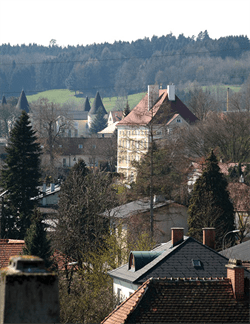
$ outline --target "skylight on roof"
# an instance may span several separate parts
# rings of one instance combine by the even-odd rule
[[[201,267],[201,261],[200,260],[196,260],[192,259],[192,263],[194,267]]]

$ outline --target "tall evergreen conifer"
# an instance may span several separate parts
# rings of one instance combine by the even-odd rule
[[[105,114],[102,108],[100,107],[97,112],[97,114],[93,121],[91,125],[90,132],[93,134],[98,132],[102,130],[106,127],[107,123],[107,121],[104,117]]]
[[[31,225],[31,216],[36,202],[30,198],[38,196],[38,189],[40,174],[40,156],[41,152],[40,145],[36,142],[37,138],[30,124],[29,118],[26,112],[23,111],[20,117],[17,121],[11,133],[9,142],[6,148],[7,155],[6,162],[1,173],[1,184],[7,191],[5,201],[3,205],[1,220],[1,237],[24,239],[26,231]]]
[[[25,240],[26,248],[23,249],[23,252],[28,255],[34,255],[44,259],[45,265],[47,268],[51,266],[53,262],[51,258],[52,252],[51,246],[50,239],[47,238],[46,225],[42,222],[43,218],[41,214],[38,210],[35,210],[34,215],[31,226],[30,227],[27,231],[26,233]]]
[[[212,150],[206,161],[205,168],[201,176],[195,183],[188,210],[189,216],[188,220],[189,230],[188,234],[202,242],[202,228],[207,227],[214,227],[216,234],[216,249],[221,249],[224,235],[230,231],[234,230],[234,211],[233,206],[229,198],[229,194],[227,190],[227,182],[220,170],[217,159]]]

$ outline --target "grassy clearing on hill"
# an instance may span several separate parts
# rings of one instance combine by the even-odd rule
[[[67,103],[71,104],[73,109],[77,110],[81,110],[83,106],[85,100],[85,96],[77,94],[76,96],[75,93],[76,92],[65,89],[55,89],[57,90],[52,90],[41,92],[37,94],[28,96],[27,97],[28,102],[36,101],[40,98],[47,98],[51,102],[62,104]],[[104,106],[108,112],[112,110],[123,110],[126,104],[127,99],[131,110],[139,103],[139,101],[143,98],[146,93],[144,91],[143,93],[139,93],[131,95],[127,97],[106,97],[102,98]],[[241,85],[229,85],[231,86],[221,84],[221,85],[206,86],[202,87],[203,90],[208,89],[210,93],[215,95],[215,99],[216,98],[223,93],[225,97],[228,87],[231,92],[237,92],[241,89]],[[89,97],[90,105],[94,102],[94,98],[90,98]]]
[[[67,103],[72,103],[73,109],[81,110],[85,100],[85,97],[74,96],[76,92],[65,89],[60,89],[58,90],[51,90],[38,93],[38,94],[27,96],[27,99],[30,103],[39,99],[40,98],[47,98],[51,102],[62,104]],[[106,97],[102,98],[103,103],[105,107],[108,112],[112,110],[123,110],[126,104],[127,99],[131,110],[135,107],[143,97],[146,93],[139,93],[137,94],[129,95],[127,98],[123,97]],[[89,97],[90,105],[94,102],[94,98],[90,98]]]

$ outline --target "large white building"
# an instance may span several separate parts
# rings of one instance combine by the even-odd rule
[[[148,93],[130,113],[116,125],[117,127],[118,144],[117,155],[117,172],[124,174],[125,178],[131,181],[134,179],[135,174],[135,170],[132,166],[132,161],[134,160],[139,161],[144,154],[148,151],[149,144],[152,139],[156,140],[170,135],[174,127],[182,125],[186,123],[190,124],[195,122],[197,118],[175,94],[175,85],[170,85],[165,89],[159,89],[159,85],[148,85]]]

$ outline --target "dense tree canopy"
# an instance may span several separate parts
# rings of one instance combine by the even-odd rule
[[[30,226],[31,222],[31,215],[36,202],[33,198],[37,196],[39,191],[38,188],[40,177],[40,157],[41,151],[40,146],[37,142],[37,138],[30,124],[29,118],[26,112],[23,111],[20,117],[17,121],[11,133],[9,142],[6,148],[7,155],[6,162],[1,173],[1,184],[6,191],[7,189],[1,222],[1,237],[6,237],[11,238],[15,237],[23,239],[27,230]]]
[[[94,251],[102,245],[104,236],[106,235],[109,229],[109,219],[101,215],[105,211],[115,205],[116,199],[116,195],[111,185],[111,179],[105,174],[97,171],[91,172],[86,166],[83,160],[80,160],[71,170],[65,182],[63,183],[60,196],[58,214],[58,223],[54,237],[55,246],[67,256],[69,256],[78,261],[78,267],[82,268],[84,262],[88,262],[89,253]]]
[[[66,47],[52,46],[46,47],[33,44],[28,46],[4,44],[0,46],[1,57],[0,76],[1,91],[7,95],[18,95],[25,86],[25,92],[67,88],[76,91],[82,91],[85,96],[94,96],[97,88],[101,89],[104,96],[121,95],[145,91],[148,84],[160,83],[167,84],[171,82],[177,85],[181,85],[195,81],[203,85],[212,84],[225,84],[229,85],[242,84],[247,79],[250,70],[249,51],[249,39],[245,36],[230,36],[217,39],[211,39],[207,31],[199,32],[198,37],[186,37],[182,34],[177,37],[170,33],[165,36],[140,39],[132,42],[121,42],[87,45],[89,46],[70,46]]]
[[[227,182],[220,170],[216,156],[212,151],[206,160],[205,167],[201,175],[196,181],[192,192],[188,209],[189,216],[188,221],[189,230],[188,234],[202,242],[202,228],[207,227],[214,227],[216,234],[216,249],[221,249],[224,235],[230,231],[234,230],[234,211],[232,203],[229,198],[229,194],[227,190]]]

